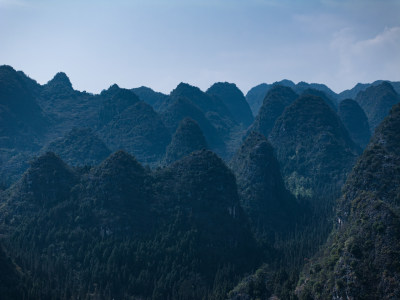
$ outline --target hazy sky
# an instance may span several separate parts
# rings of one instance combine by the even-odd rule
[[[400,0],[318,0],[313,1],[289,0],[118,0],[75,1],[39,0],[0,0],[0,64],[8,64],[25,73],[42,84],[50,80],[57,71],[64,71],[70,78],[74,88],[96,93],[116,82],[120,87],[131,88],[144,85],[167,94],[181,81],[198,86],[204,90],[217,81],[234,82],[245,93],[252,87],[263,82],[271,83],[286,78],[296,82],[300,81],[324,83],[337,92],[350,88],[358,82],[370,82],[380,79],[400,81]]]

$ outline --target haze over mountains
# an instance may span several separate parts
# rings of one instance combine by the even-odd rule
[[[168,96],[146,87],[124,89],[115,84],[96,95],[74,90],[66,73],[58,73],[44,86],[9,66],[0,66],[0,278],[0,292],[4,299],[268,299],[319,299],[352,297],[356,299],[394,299],[400,297],[398,261],[398,171],[400,164],[398,157],[400,131],[398,82],[378,81],[336,94],[323,84],[295,83],[287,80],[256,86],[245,95],[232,83],[218,82],[205,91],[186,83],[180,83]]]

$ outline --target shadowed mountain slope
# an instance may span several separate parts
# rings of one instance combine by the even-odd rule
[[[253,131],[258,132],[264,135],[264,136],[268,136],[275,124],[275,122],[281,115],[286,107],[290,105],[298,96],[291,88],[278,85],[276,85],[269,90],[259,111],[252,126],[249,128],[249,132]]]
[[[168,146],[166,150],[166,154],[164,160],[167,165],[183,157],[188,155],[192,152],[208,148],[206,140],[197,122],[189,118],[186,118],[181,121],[179,126],[173,136],[171,142]]]
[[[82,129],[74,128],[63,137],[53,141],[44,148],[44,152],[53,152],[57,154],[67,163],[74,166],[97,165],[111,154],[111,152],[95,133],[90,129]]]
[[[357,102],[351,99],[347,99],[340,102],[338,112],[339,117],[345,126],[354,142],[358,144],[363,150],[368,143],[371,135],[369,128],[368,120],[363,110]]]
[[[236,85],[231,83],[225,82],[220,82],[212,85],[206,92],[208,95],[215,96],[221,99],[232,115],[234,119],[238,124],[242,124],[245,129],[253,122],[254,118],[251,111],[249,106],[242,92],[238,89]]]
[[[277,151],[277,158],[282,166],[282,170],[289,188],[296,195],[301,194],[311,196],[320,194],[322,189],[326,189],[325,193],[332,193],[339,190],[352,166],[360,150],[351,139],[347,131],[337,115],[325,102],[322,98],[314,96],[302,96],[288,107],[277,121],[270,135],[271,142]]]
[[[389,82],[383,82],[376,86],[372,86],[368,88],[364,91],[360,92],[355,99],[365,112],[368,118],[369,124],[372,132],[377,126],[388,114],[393,105],[400,102],[400,97],[393,88]]]
[[[337,207],[337,225],[328,241],[317,256],[309,263],[303,272],[297,291],[300,296],[305,299],[324,299],[328,297],[360,299],[394,299],[400,297],[400,287],[398,279],[400,275],[400,264],[398,254],[400,250],[400,218],[399,214],[400,158],[400,105],[395,105],[389,115],[376,130],[374,136],[348,178]]]

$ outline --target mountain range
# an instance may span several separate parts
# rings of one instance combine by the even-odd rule
[[[124,89],[115,84],[98,94],[76,91],[66,73],[61,72],[43,86],[11,66],[0,66],[0,294],[2,299],[348,299],[395,299],[400,297],[399,272],[399,183],[400,99],[397,82],[377,81],[371,84],[358,84],[351,90],[336,94],[324,84],[284,81],[253,87],[245,96],[234,83],[217,82],[205,91],[186,83],[181,83],[169,94],[159,93],[147,87]]]

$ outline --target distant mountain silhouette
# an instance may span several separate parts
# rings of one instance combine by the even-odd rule
[[[355,99],[365,112],[368,118],[369,124],[371,131],[375,130],[375,129],[379,124],[388,114],[393,105],[400,102],[400,97],[393,88],[391,84],[387,82],[383,82],[378,85],[369,87],[364,91],[359,92]]]
[[[283,112],[285,108],[295,101],[299,97],[291,88],[278,85],[275,85],[269,90],[259,111],[252,126],[249,128],[249,132],[253,131],[258,132],[264,135],[264,136],[268,136],[275,124],[275,121],[280,117]]]
[[[374,86],[381,84],[385,80],[378,80],[371,83],[358,83],[351,89],[343,91],[342,92],[338,94],[338,100],[340,101],[346,99],[355,99],[359,92],[364,91],[369,87]],[[391,84],[397,93],[400,94],[400,82],[388,81]]]
[[[224,138],[228,138],[232,128],[237,124],[229,110],[226,106],[221,99],[207,94],[203,92],[198,88],[185,83],[181,83],[171,92],[170,97],[173,101],[181,98],[185,98],[189,100],[197,106],[203,112],[205,116],[209,121],[216,129],[220,136]]]
[[[337,98],[337,94],[323,84],[312,83],[310,84],[302,81],[297,84],[289,80],[284,79],[284,80],[279,81],[272,84],[268,84],[264,83],[257,86],[249,90],[249,91],[246,95],[246,99],[252,109],[253,115],[257,115],[259,110],[263,103],[263,101],[269,90],[275,85],[285,86],[291,88],[295,92],[300,95],[307,89],[311,89],[323,92],[327,98],[329,98],[333,103],[336,106],[335,102]]]
[[[155,112],[151,106],[141,101],[135,104],[130,106],[118,114],[99,131],[99,135],[104,141],[107,146],[113,151],[121,149],[133,154],[140,161],[148,163],[153,163],[161,159],[165,152],[167,146],[171,139],[170,134],[161,120],[160,116]]]
[[[363,150],[368,143],[371,135],[369,128],[368,119],[363,110],[356,101],[350,99],[346,99],[340,102],[338,112],[339,116],[354,142],[358,144]]]
[[[99,111],[99,128],[103,127],[115,117],[123,112],[124,110],[140,101],[136,94],[129,90],[121,88],[118,85],[114,84],[107,90],[102,91],[100,95],[102,104]]]
[[[303,94],[305,90],[309,90],[310,89],[322,92],[327,98],[331,100],[336,107],[336,103],[338,95],[334,92],[327,86],[325,84],[313,83],[307,83],[302,81],[298,83],[294,89],[297,93],[302,94]]]
[[[337,111],[337,105],[336,101],[331,98],[324,93],[323,91],[312,88],[306,88],[308,89],[304,89],[301,93],[301,96],[307,95],[311,95],[316,96],[321,98],[335,111]]]
[[[70,97],[74,95],[75,93],[69,78],[68,77],[64,72],[59,72],[45,85],[43,89],[43,93],[50,96],[50,97],[55,95],[56,94],[59,99],[61,99],[65,97]]]
[[[259,110],[263,103],[263,101],[266,95],[270,89],[271,85],[264,83],[261,84],[256,86],[250,89],[246,95],[246,101],[248,102],[254,116],[257,116]]]
[[[132,90],[139,98],[141,100],[151,105],[155,110],[155,111],[159,111],[160,107],[165,100],[169,96],[159,92],[156,92],[150,88],[142,86],[142,87],[132,89]]]
[[[47,137],[47,141],[60,137],[75,127],[87,127],[94,128],[97,122],[98,108],[98,103],[93,95],[85,92],[81,92],[74,90],[68,77],[64,72],[59,72],[46,84],[40,87],[40,92],[37,96],[37,101],[44,111],[51,119],[53,126],[51,133]]]
[[[239,124],[243,124],[244,128],[246,128],[253,122],[254,118],[251,111],[249,106],[242,92],[238,89],[236,85],[231,83],[225,82],[220,82],[212,85],[206,92],[208,95],[215,96],[222,100],[222,101],[229,110],[233,117],[235,121]]]

